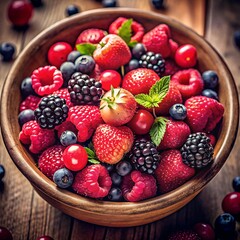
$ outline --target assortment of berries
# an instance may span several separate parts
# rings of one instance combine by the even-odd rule
[[[50,46],[47,55],[48,65],[36,68],[30,77],[24,79],[21,85],[22,101],[20,105],[19,121],[21,128],[19,139],[36,158],[39,169],[60,188],[64,188],[86,197],[110,201],[141,201],[173,190],[183,184],[195,175],[200,168],[209,166],[213,159],[213,145],[217,137],[216,133],[224,113],[224,107],[210,90],[217,94],[218,84],[218,76],[213,70],[200,73],[196,66],[197,60],[197,49],[191,44],[180,45],[172,39],[171,29],[165,24],[161,24],[148,31],[137,21],[120,17],[109,25],[109,29],[88,28],[79,33],[74,46],[66,42],[57,42]],[[182,236],[191,236],[191,239],[198,239],[193,232],[183,232]],[[234,203],[239,201],[236,193],[228,197]],[[240,209],[231,209],[235,214]],[[229,209],[228,204],[224,203],[224,208]]]

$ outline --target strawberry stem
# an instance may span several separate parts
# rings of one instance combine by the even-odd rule
[[[121,74],[123,78],[125,74],[124,66],[122,64],[121,69]]]

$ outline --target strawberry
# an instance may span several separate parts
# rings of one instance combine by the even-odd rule
[[[224,113],[224,106],[216,100],[214,99],[203,96],[196,96],[190,98],[185,102],[185,106],[187,109],[187,115],[186,120],[192,131],[193,132],[207,132],[205,133],[211,132],[222,118]]]
[[[143,26],[139,23],[135,21],[132,21],[131,27],[132,33],[131,41],[135,41],[139,42],[141,41],[144,34],[144,30]],[[128,20],[126,19],[128,18],[120,17],[113,21],[109,27],[109,33],[112,34],[118,34],[119,30],[124,22]]]
[[[62,159],[63,152],[65,148],[61,145],[54,145],[54,146],[47,148],[40,156],[38,161],[38,165],[40,169],[47,177],[51,179],[53,178],[53,174],[59,169],[63,168],[64,166],[63,157]]]
[[[149,91],[152,85],[155,83],[160,79],[158,75],[153,70],[145,68],[137,68],[139,69],[135,69],[127,73],[124,77],[122,83],[122,87],[130,92],[135,95],[138,94],[143,93],[147,94]]]
[[[172,51],[169,41],[170,36],[170,32],[169,27],[165,24],[160,24],[145,34],[143,37],[142,43],[146,46],[147,50],[155,53],[159,53],[161,54],[163,58],[165,58],[170,56]]]
[[[103,37],[107,35],[106,31],[105,31],[101,29],[94,28],[90,28],[85,30],[80,33],[76,41],[75,45],[82,43],[88,43],[97,44],[101,41]]]
[[[97,127],[99,124],[103,123],[99,109],[97,106],[83,105],[81,106],[75,106],[70,108],[69,110],[68,117],[68,121],[72,122],[74,124],[78,131],[78,135],[77,135],[79,143],[80,142],[84,142],[88,140],[92,135],[94,131]]]
[[[192,177],[193,177],[195,173],[195,169],[190,167],[189,167],[183,163],[181,153],[179,150],[173,149],[172,150],[168,150],[161,153],[161,160],[155,172],[159,188],[160,193],[165,193],[171,191],[175,189],[184,183]]]
[[[102,124],[97,127],[97,128],[93,136],[93,144],[95,151],[96,154],[98,158],[101,162],[105,162],[109,164],[114,164],[118,162],[123,158],[124,154],[128,152],[131,148],[133,144],[133,134],[129,127],[125,127],[127,126],[116,127],[106,124]]]
[[[186,69],[188,70],[183,70],[179,71],[172,76],[171,80],[178,88],[183,98],[184,100],[193,96],[200,95],[203,89],[204,85],[203,79],[202,79],[201,75],[198,70],[194,69]]]
[[[177,231],[172,233],[168,236],[167,240],[201,240],[201,239],[198,234],[191,230],[179,230]]]
[[[156,107],[155,110],[156,114],[159,115],[169,115],[169,110],[171,107],[173,105],[177,103],[182,103],[182,97],[180,92],[176,86],[170,82],[169,87],[168,93],[166,95],[163,100],[159,103],[159,107]]]
[[[163,74],[161,75],[165,76],[169,76],[168,75],[172,76],[173,75],[180,70],[180,68],[175,62],[175,61],[170,58],[166,58],[168,59],[165,59],[165,70]]]
[[[131,58],[131,52],[129,48],[123,39],[117,35],[113,34],[108,34],[110,35],[105,36],[97,46],[96,50],[93,53],[93,57],[95,61],[99,66],[100,68],[105,69],[111,69],[115,70],[124,65],[128,63]],[[120,57],[115,57],[117,56],[122,56]]]
[[[176,149],[181,147],[184,144],[188,137],[191,132],[190,128],[189,127],[185,122],[181,121],[175,121],[171,119],[169,119],[166,126],[166,130],[163,138],[159,146],[158,145],[158,150],[172,149]]]
[[[27,109],[30,109],[34,111],[37,107],[39,102],[40,102],[41,98],[37,96],[33,95],[29,95],[25,100],[21,102],[20,107],[20,112]]]

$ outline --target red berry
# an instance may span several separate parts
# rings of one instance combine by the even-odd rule
[[[175,60],[177,64],[181,67],[186,68],[190,68],[195,66],[197,61],[197,52],[196,48],[193,45],[189,44],[185,44],[187,45],[183,45],[178,48],[175,54]]]
[[[65,165],[69,170],[76,171],[82,170],[86,165],[88,161],[88,156],[86,151],[85,148],[78,144],[74,144],[69,146],[64,150],[63,155],[63,160]]]
[[[11,2],[8,7],[8,17],[12,24],[16,26],[24,26],[28,24],[30,19],[31,19],[33,12],[33,7],[31,3],[29,1],[25,0],[14,0],[16,1],[11,1]]]
[[[0,239],[3,240],[13,240],[12,234],[10,232],[7,228],[3,227],[0,226]]]
[[[37,107],[39,102],[40,102],[41,98],[33,95],[29,95],[25,100],[21,102],[20,107],[20,112],[27,109],[30,109],[34,111]]]
[[[102,165],[98,164],[96,164],[88,166],[81,171],[78,172],[75,177],[74,181],[72,185],[73,190],[77,192],[78,194],[89,197],[96,198],[101,198],[107,196],[110,190],[112,183],[111,178],[106,168]]]
[[[122,79],[120,74],[117,71],[113,70],[104,70],[100,75],[98,80],[102,83],[102,88],[106,91],[110,90],[112,85],[115,88],[119,87]]]
[[[198,234],[201,239],[202,240],[214,240],[216,239],[214,230],[211,225],[203,223],[198,223],[194,225],[194,229],[193,230]]]
[[[63,152],[65,148],[61,145],[55,145],[53,146],[48,148],[41,154],[39,158],[38,163],[39,168],[43,173],[45,175],[49,178],[52,179],[55,172],[56,171],[64,167],[64,162],[62,156],[63,156]]]
[[[240,214],[240,193],[238,192],[230,192],[232,193],[228,193],[224,198],[222,202],[222,207],[223,211],[231,214],[235,216]]]
[[[190,230],[181,230],[174,232],[168,236],[167,240],[201,240],[201,239],[194,231]]]
[[[54,44],[53,44],[48,51],[48,62],[52,65],[56,66],[58,69],[66,60],[67,62],[67,57],[69,53],[73,50],[71,45],[69,43],[65,42],[58,42]]]
[[[163,74],[161,75],[165,76],[169,76],[168,75],[172,76],[173,75],[180,70],[180,68],[175,62],[175,61],[169,58],[168,58],[166,59],[165,60],[165,70]]]
[[[106,31],[102,30],[103,29],[90,28],[85,30],[80,33],[76,41],[75,45],[82,43],[89,43],[96,44],[100,42],[102,38],[106,35]]]
[[[57,90],[61,87],[63,83],[63,79],[61,71],[59,70],[54,66],[46,66],[42,67],[37,68],[39,69],[34,70],[31,76],[32,80],[32,86],[34,90],[38,95],[42,96],[50,94]]]
[[[39,237],[35,240],[54,240],[52,237],[44,235],[44,236]]]
[[[154,119],[153,115],[149,112],[143,109],[141,109],[137,111],[129,123],[127,124],[130,129],[136,134],[142,135],[145,134],[149,133],[150,130],[153,123],[154,123]]]

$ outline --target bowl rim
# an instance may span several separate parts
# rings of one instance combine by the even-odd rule
[[[14,79],[13,77],[16,73],[16,68],[20,63],[21,58],[28,55],[39,44],[41,40],[48,36],[51,31],[57,28],[63,30],[65,26],[69,26],[78,19],[91,17],[94,14],[104,15],[113,13],[120,16],[121,15],[132,13],[156,20],[158,22],[160,17],[165,24],[171,22],[177,25],[181,31],[186,31],[192,36],[196,36],[203,46],[211,47],[211,52],[223,67],[230,81],[228,83],[231,89],[231,93],[228,93],[231,103],[236,102],[229,106],[231,109],[229,117],[231,124],[228,124],[225,138],[222,145],[215,157],[217,159],[222,158],[221,162],[217,161],[217,163],[212,165],[211,168],[205,170],[188,181],[173,191],[142,201],[136,203],[128,202],[121,202],[121,206],[125,208],[120,214],[124,215],[128,215],[128,211],[137,206],[134,210],[134,214],[143,214],[147,207],[151,211],[159,210],[159,204],[163,208],[167,207],[171,204],[175,204],[192,194],[200,192],[203,187],[214,177],[224,164],[233,147],[235,141],[238,128],[239,112],[239,104],[237,88],[232,75],[222,57],[208,41],[191,29],[180,22],[170,17],[150,11],[130,8],[111,8],[107,9],[99,9],[89,10],[68,18],[59,21],[47,28],[32,39],[23,50],[15,61],[9,72],[2,89],[1,100],[1,129],[5,145],[13,161],[19,169],[31,183],[49,196],[56,199],[64,204],[71,203],[72,206],[79,208],[86,212],[98,211],[95,204],[106,207],[106,215],[112,213],[116,214],[119,204],[118,202],[102,201],[83,197],[67,190],[63,190],[56,187],[54,183],[44,175],[41,172],[34,163],[27,163],[24,158],[27,156],[16,150],[21,142],[16,143],[11,135],[11,130],[10,126],[5,124],[8,120],[7,107],[7,100],[9,95],[7,90],[11,85]],[[226,151],[223,154],[223,145]],[[204,180],[200,182],[200,178],[204,178]]]

